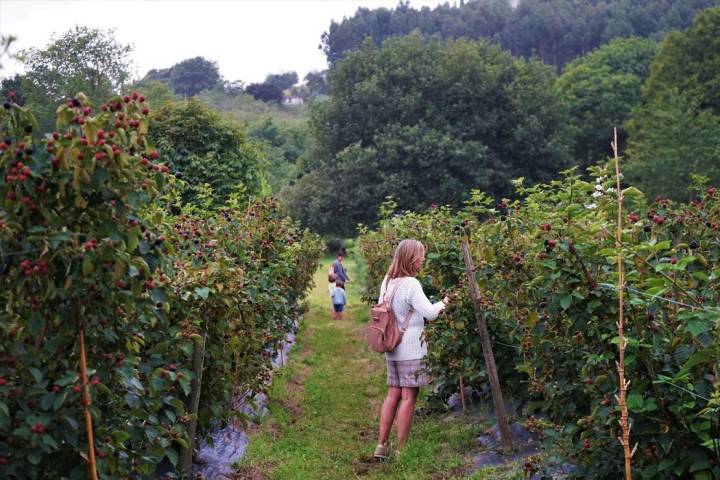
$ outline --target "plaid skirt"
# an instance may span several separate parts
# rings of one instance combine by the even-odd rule
[[[422,359],[413,359],[415,360],[396,361],[386,360],[387,366],[387,385],[394,387],[419,387],[428,385],[429,381],[428,375]]]

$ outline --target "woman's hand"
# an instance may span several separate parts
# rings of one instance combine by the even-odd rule
[[[446,295],[441,301],[447,306],[450,302],[450,297]]]

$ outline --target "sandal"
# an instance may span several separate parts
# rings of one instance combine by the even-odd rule
[[[373,456],[373,457],[377,459],[385,459],[388,457],[389,449],[390,449],[389,442],[387,442],[384,444],[381,443],[376,446]]]

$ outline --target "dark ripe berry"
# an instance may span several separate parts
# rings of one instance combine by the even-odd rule
[[[3,107],[8,110],[11,108],[11,104],[8,102],[4,102]]]
[[[92,110],[90,107],[85,107],[83,111],[84,115],[89,116],[91,114]]]
[[[12,140],[10,138],[6,138],[5,137],[4,142],[6,146],[10,146],[12,144]]]
[[[142,114],[144,115],[148,115],[149,113],[149,109],[146,107],[145,106],[142,110]]]
[[[158,151],[154,150],[153,150],[150,155],[150,157],[154,160],[158,159],[160,155]]]
[[[650,232],[651,230],[651,229],[650,225],[644,225],[643,227],[643,231],[646,232]]]
[[[143,103],[145,101],[145,97],[141,95],[138,100],[139,100],[139,102]]]
[[[24,131],[29,134],[30,133],[32,133],[33,129],[32,125],[27,125],[24,127]]]
[[[678,260],[677,258],[673,256],[673,257],[670,258],[670,263],[674,265],[677,264]]]
[[[138,92],[133,92],[132,94],[132,98],[133,100],[137,100],[139,96]]]
[[[585,439],[583,443],[583,449],[590,449],[591,445],[589,440],[587,439]]]
[[[129,103],[131,99],[130,96],[125,95],[123,98],[123,100],[125,103]]]
[[[707,190],[708,195],[714,195],[716,193],[717,189],[713,187],[712,187]]]
[[[698,248],[698,243],[694,240],[689,243],[689,248],[694,250]]]
[[[72,105],[75,107],[79,107],[81,106],[81,102],[76,98],[73,98],[72,101]]]

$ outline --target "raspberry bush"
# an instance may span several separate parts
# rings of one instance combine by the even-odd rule
[[[386,203],[384,218],[376,231],[365,230],[359,242],[368,263],[369,299],[380,282],[398,241],[409,236],[423,241],[428,248],[422,281],[428,293],[448,292],[456,297],[448,312],[426,329],[430,363],[441,396],[457,390],[460,375],[481,390],[486,378],[460,248],[460,236],[469,236],[501,380],[505,390],[521,404],[518,413],[529,416],[526,424],[577,464],[577,478],[617,478],[622,475],[622,451],[618,442],[617,373],[617,305],[614,233],[617,206],[613,189],[615,179],[603,168],[594,169],[595,184],[569,172],[563,180],[531,188],[518,187],[519,200],[494,203],[476,191],[464,210],[457,212],[438,206],[424,213],[391,214],[394,205]],[[643,478],[710,478],[718,473],[716,445],[718,413],[718,302],[720,197],[712,187],[687,204],[678,204],[660,198],[646,206],[642,193],[631,187],[625,190],[627,216],[623,232],[623,254],[628,289],[626,307],[626,378],[630,379],[628,402],[633,426],[631,440],[639,443],[633,466]]]

